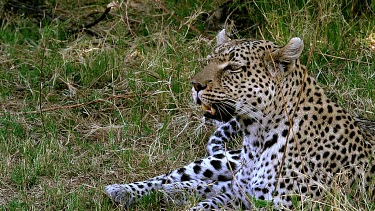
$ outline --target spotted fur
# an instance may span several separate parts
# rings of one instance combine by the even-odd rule
[[[319,201],[336,174],[344,173],[349,176],[346,183],[359,185],[372,189],[370,183],[375,174],[375,164],[374,160],[375,146],[374,121],[356,119],[327,97],[314,78],[308,75],[305,67],[300,63],[299,58],[303,49],[303,41],[299,38],[293,38],[284,46],[279,46],[270,41],[245,39],[229,40],[223,31],[218,34],[218,46],[207,59],[207,64],[192,80],[194,101],[204,109],[206,117],[226,122],[219,127],[208,141],[207,149],[209,156],[166,174],[140,182],[110,185],[106,187],[106,193],[116,202],[129,206],[142,196],[159,189],[173,197],[177,193],[194,194],[204,199],[190,210],[208,210],[228,207],[233,208],[251,208],[250,198],[254,198],[272,201],[276,208],[292,207],[292,196],[309,197]],[[227,150],[224,144],[233,140],[237,136],[242,136],[243,144],[240,150]]]

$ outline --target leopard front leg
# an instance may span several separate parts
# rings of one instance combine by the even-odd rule
[[[188,190],[189,192],[194,191],[200,196],[204,198],[208,196],[219,189],[221,188],[216,185],[212,192],[204,191],[208,187],[218,181],[221,185],[224,182],[232,179],[235,172],[237,172],[241,164],[241,150],[229,151],[222,154],[218,154],[193,162],[186,166],[173,171],[168,174],[158,176],[145,181],[126,184],[114,184],[106,186],[105,190],[107,194],[112,200],[121,204],[126,207],[127,207],[137,201],[135,200],[142,197],[153,191],[159,190],[163,190],[173,195],[174,191],[184,189]]]
[[[136,200],[148,194],[153,191],[158,190],[161,185],[161,184],[165,183],[167,175],[165,174],[166,175],[161,175],[144,181],[125,184],[114,184],[106,186],[105,189],[106,194],[111,198],[114,202],[119,203],[125,207],[128,207],[136,202]]]
[[[209,139],[206,149],[209,155],[213,155],[223,153],[226,151],[225,144],[235,139],[236,137],[241,135],[240,130],[240,126],[236,119],[233,119],[221,125],[216,129],[214,133]]]

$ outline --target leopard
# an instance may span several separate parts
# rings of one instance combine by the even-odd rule
[[[303,199],[321,200],[337,175],[348,175],[344,181],[338,184],[346,191],[350,191],[354,186],[366,188],[372,194],[375,171],[375,122],[354,117],[329,98],[315,78],[309,74],[305,65],[301,64],[300,59],[304,46],[302,39],[297,37],[291,38],[287,44],[279,45],[272,41],[251,39],[231,39],[223,29],[216,35],[217,46],[207,58],[204,67],[191,78],[193,102],[202,108],[204,117],[221,123],[209,139],[206,148],[208,156],[195,161],[182,167],[144,181],[122,184],[112,184],[105,187],[106,194],[116,203],[128,208],[146,195],[156,191],[161,191],[169,197],[176,198],[175,203],[185,203],[190,195],[202,199],[189,210],[252,209],[254,199],[270,202],[275,209],[295,208],[294,198]],[[228,144],[239,138],[243,144],[239,149],[228,149]]]

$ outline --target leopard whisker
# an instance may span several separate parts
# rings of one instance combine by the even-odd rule
[[[253,117],[259,124],[259,119],[264,119],[268,120],[271,119],[271,121],[275,121],[268,116],[262,113],[256,108],[250,105],[246,104],[238,105],[237,103],[227,102],[229,101],[224,101],[223,103],[230,106],[235,107],[238,113],[238,114],[243,115],[249,116]]]

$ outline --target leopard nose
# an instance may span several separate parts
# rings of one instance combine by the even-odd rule
[[[206,88],[208,86],[206,85],[202,85],[202,84],[198,82],[192,81],[192,84],[196,92],[197,91],[198,92]]]

